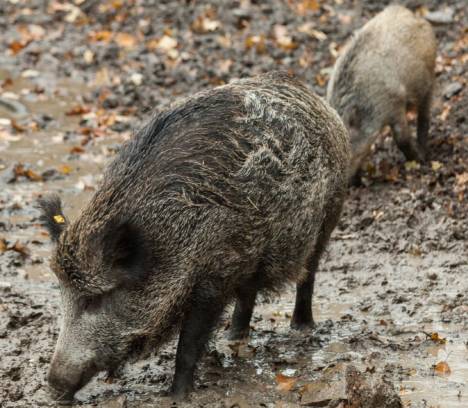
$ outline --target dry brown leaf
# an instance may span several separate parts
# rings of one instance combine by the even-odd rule
[[[157,43],[155,47],[155,48],[165,52],[168,52],[174,49],[178,46],[178,41],[174,38],[167,35],[164,35]]]
[[[288,51],[296,49],[298,45],[289,34],[288,31],[287,27],[283,25],[275,25],[274,30],[274,35],[277,45],[283,49]]]
[[[24,48],[29,44],[29,41],[12,41],[8,46],[8,48],[12,51],[13,55],[15,55],[17,54]]]
[[[68,165],[64,164],[60,166],[59,167],[58,169],[60,173],[67,175],[71,173],[72,172],[72,168]]]
[[[4,238],[0,238],[0,253],[6,252],[7,248],[7,244],[5,239]]]
[[[30,253],[27,247],[23,244],[22,244],[18,241],[15,242],[15,243],[10,249],[20,254],[24,257],[28,257]]]
[[[458,186],[464,186],[468,185],[468,172],[464,172],[464,173],[456,175],[456,182]]]
[[[77,105],[73,107],[68,111],[66,113],[67,116],[81,115],[86,114],[90,112],[90,110],[88,107],[81,105]]]
[[[93,42],[109,42],[112,38],[113,34],[111,31],[103,30],[101,31],[91,32],[89,35],[89,40]]]
[[[277,383],[277,387],[276,387],[278,391],[287,392],[291,391],[295,385],[298,379],[297,377],[292,377],[286,376],[282,374],[277,374],[275,378]]]
[[[218,62],[218,66],[219,70],[222,74],[227,74],[230,70],[231,65],[232,67],[233,61],[230,59],[225,59],[227,60],[222,60]]]
[[[245,46],[248,50],[253,48],[257,51],[256,52],[260,54],[265,52],[266,50],[265,38],[262,34],[257,36],[250,36],[246,38],[245,42]]]
[[[441,115],[440,113],[440,117],[439,115],[441,121],[446,121],[450,113],[452,106],[453,105],[446,104],[443,109]]]
[[[25,126],[21,125],[16,122],[16,120],[12,119],[11,122],[11,126],[15,131],[20,132],[20,133],[25,131],[28,128]]]
[[[27,169],[24,174],[29,180],[34,181],[42,181],[43,179],[41,175],[37,173],[30,169]]]
[[[214,19],[215,13],[210,9],[203,15],[198,16],[194,21],[191,26],[192,30],[197,33],[205,33],[215,31],[221,26],[221,22]]]
[[[135,47],[137,43],[137,38],[134,36],[128,33],[122,32],[120,32],[116,34],[114,39],[117,44],[122,47],[130,49]]]
[[[434,367],[434,370],[437,375],[442,376],[447,376],[451,374],[451,370],[447,362],[443,361],[440,361],[442,362],[438,362]]]
[[[85,149],[83,147],[79,146],[75,146],[70,149],[70,153],[75,154],[81,154],[85,152]]]
[[[310,11],[315,12],[319,10],[320,9],[320,5],[318,0],[299,0],[301,1],[293,0],[289,0],[290,4],[292,3],[293,8],[298,14],[303,15]]]
[[[430,333],[429,336],[432,341],[439,344],[446,344],[446,340],[445,338],[441,338],[437,332],[432,332],[434,333]]]
[[[320,87],[324,87],[326,85],[327,81],[327,80],[325,76],[321,74],[317,74],[315,77],[317,83]]]

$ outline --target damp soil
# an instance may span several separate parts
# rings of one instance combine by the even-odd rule
[[[199,366],[194,393],[186,403],[176,403],[164,395],[174,371],[175,339],[147,358],[128,363],[111,377],[102,373],[76,395],[75,406],[126,407],[178,406],[197,407],[395,406],[460,408],[468,406],[468,142],[466,71],[468,47],[466,6],[463,1],[403,1],[409,7],[432,20],[438,40],[437,88],[432,111],[429,162],[422,164],[406,162],[385,131],[364,168],[363,185],[351,188],[345,208],[318,273],[313,304],[316,327],[308,332],[297,332],[288,327],[294,299],[293,287],[285,290],[279,297],[260,299],[254,313],[250,340],[240,343],[227,342],[228,310]],[[240,77],[282,68],[296,74],[322,96],[336,53],[353,30],[385,6],[385,1],[252,1],[225,2],[129,1],[0,1],[0,289],[0,407],[55,406],[47,390],[45,376],[57,337],[60,314],[59,285],[47,266],[51,247],[38,222],[35,200],[44,193],[57,192],[62,196],[71,219],[75,218],[96,188],[104,166],[145,119],[177,98]]]

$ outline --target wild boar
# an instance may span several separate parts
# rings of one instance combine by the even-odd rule
[[[229,302],[236,299],[231,335],[235,338],[246,336],[258,291],[278,290],[289,282],[297,282],[297,298],[291,325],[299,330],[313,325],[311,302],[315,272],[321,255],[339,217],[345,195],[350,154],[348,134],[336,112],[298,81],[282,73],[271,73],[251,79],[244,79],[189,97],[156,116],[124,147],[106,170],[102,183],[76,221],[70,223],[63,214],[59,197],[41,199],[42,218],[55,244],[51,265],[61,287],[63,321],[47,379],[62,400],[68,400],[99,371],[113,369],[144,343],[156,347],[179,331],[179,338],[172,392],[175,397],[183,398],[192,390],[194,370],[211,333]]]
[[[377,15],[355,33],[336,62],[327,88],[327,100],[337,111],[343,120],[350,134],[353,155],[350,173],[351,178],[355,176],[382,128],[389,125],[398,146],[408,160],[424,160],[427,152],[427,142],[430,120],[431,97],[434,83],[434,72],[436,53],[436,41],[431,25],[402,6],[392,5]],[[406,115],[408,107],[415,107],[417,111],[417,139],[412,137],[407,121]]]

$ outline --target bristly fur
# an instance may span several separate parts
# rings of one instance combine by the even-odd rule
[[[74,373],[91,365],[98,370],[125,358],[132,344],[147,338],[155,343],[166,340],[195,305],[206,304],[217,308],[224,306],[234,298],[239,287],[254,279],[260,290],[280,289],[289,281],[302,281],[312,256],[318,258],[339,217],[345,195],[350,154],[348,135],[338,115],[328,104],[295,79],[283,73],[271,73],[202,92],[179,102],[155,117],[122,149],[106,171],[102,183],[77,220],[70,224],[60,237],[53,260],[53,267],[60,279],[64,308],[64,320],[53,362],[54,374],[72,378]],[[121,232],[121,219],[132,228]],[[118,239],[101,239],[117,233]],[[116,265],[126,271],[114,271]]]
[[[63,214],[61,201],[58,195],[52,195],[54,194],[38,199],[37,203],[41,213],[39,220],[42,222],[49,233],[53,241],[58,241],[60,235],[66,226],[66,220]],[[53,218],[57,216],[62,216],[65,222],[63,223],[59,223]]]

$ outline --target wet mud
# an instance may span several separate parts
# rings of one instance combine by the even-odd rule
[[[467,14],[463,1],[403,1],[409,7],[431,20],[438,38],[437,89],[432,111],[429,160],[425,164],[406,162],[385,131],[364,168],[363,186],[350,188],[343,215],[320,266],[313,304],[316,328],[304,334],[288,328],[294,300],[293,287],[270,299],[259,299],[253,317],[250,341],[235,343],[226,340],[230,310],[225,315],[197,372],[196,389],[189,401],[176,404],[165,395],[174,372],[175,338],[145,358],[125,364],[111,376],[102,373],[76,395],[75,406],[126,407],[278,407],[317,406],[340,407],[392,406],[460,408],[468,406],[468,167]],[[0,407],[56,406],[48,392],[45,377],[57,337],[60,315],[58,283],[48,267],[51,246],[37,219],[36,198],[48,192],[58,192],[63,198],[68,216],[73,219],[95,190],[104,166],[152,111],[168,105],[175,98],[240,77],[276,69],[291,70],[322,96],[337,51],[353,30],[385,6],[387,2],[342,0],[331,2],[271,1],[209,2],[145,1],[117,2],[38,2],[0,1],[0,147]]]

